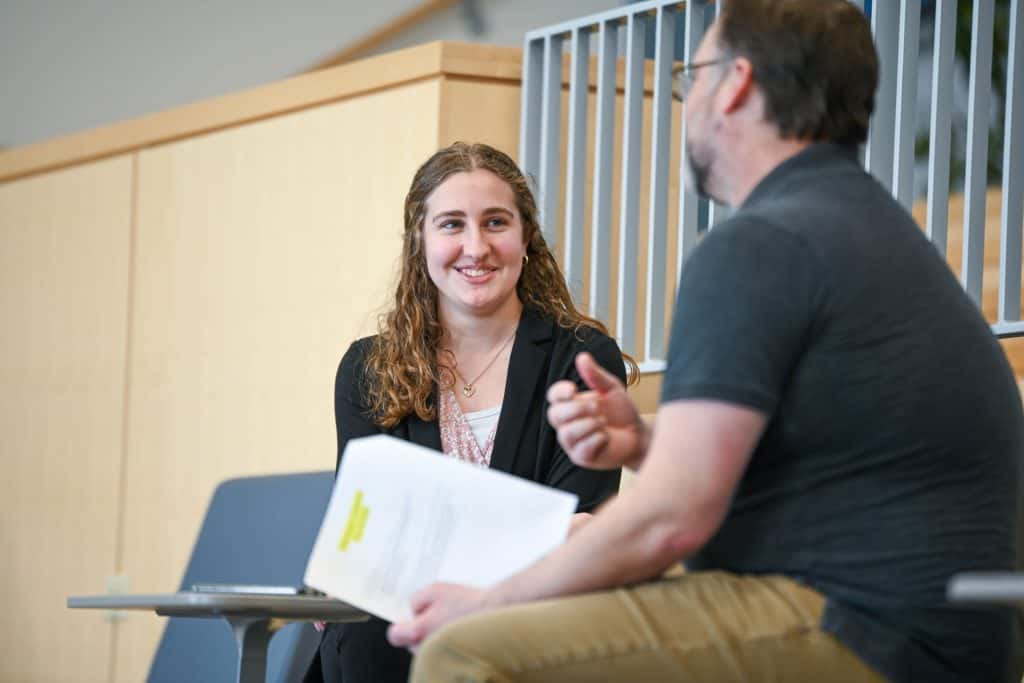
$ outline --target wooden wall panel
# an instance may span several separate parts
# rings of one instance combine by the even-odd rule
[[[334,467],[333,380],[339,359],[352,340],[375,330],[375,313],[386,303],[399,253],[404,197],[416,167],[435,149],[440,84],[434,79],[144,151],[139,162],[137,267],[129,393],[124,568],[136,593],[176,589],[208,501],[216,484],[227,478],[256,474],[330,469]],[[162,619],[134,613],[117,646],[117,681],[143,679],[162,628]]]
[[[106,681],[112,630],[99,612],[70,612],[64,605],[68,594],[102,593],[115,562],[122,448],[124,375],[130,251],[132,158],[123,156],[34,178],[0,184],[0,401],[0,457],[2,461],[0,531],[0,599],[5,617],[0,620],[0,681]]]
[[[515,160],[518,155],[520,109],[520,88],[518,82],[486,81],[475,79],[446,77],[442,81],[441,111],[439,121],[438,148],[457,141],[486,143],[505,152]]]

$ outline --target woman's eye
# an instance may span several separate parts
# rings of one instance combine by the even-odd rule
[[[450,220],[442,223],[438,226],[441,230],[454,230],[462,227],[462,222],[457,220]]]
[[[486,223],[488,227],[501,227],[506,225],[507,221],[503,218],[491,218]]]

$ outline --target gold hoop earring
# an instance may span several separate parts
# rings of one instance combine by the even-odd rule
[[[529,258],[528,254],[524,254],[523,260],[523,264],[524,266],[528,264],[529,260]]]

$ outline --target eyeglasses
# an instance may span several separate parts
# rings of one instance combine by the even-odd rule
[[[674,98],[678,101],[682,102],[687,96],[693,87],[695,80],[694,70],[704,67],[723,63],[731,60],[731,57],[721,57],[711,60],[700,62],[678,65],[672,69],[673,88],[672,93]]]

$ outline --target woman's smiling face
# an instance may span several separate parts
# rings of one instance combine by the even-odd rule
[[[427,198],[422,232],[424,253],[429,276],[438,289],[440,313],[482,316],[490,315],[516,299],[516,285],[521,274],[526,247],[523,228],[512,188],[492,172],[482,169],[452,174]]]

